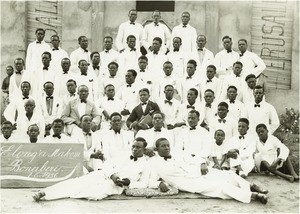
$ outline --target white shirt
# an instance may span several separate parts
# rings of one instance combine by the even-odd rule
[[[220,145],[218,145],[215,141],[212,146],[211,156],[210,154],[211,159],[214,157],[216,157],[219,163],[220,164],[224,154],[226,154],[226,152],[224,152],[224,142]],[[214,165],[214,163],[212,159],[211,161],[212,165]]]
[[[127,70],[132,69],[137,71],[139,69],[138,64],[138,59],[141,55],[140,51],[138,49],[134,50],[131,50],[128,46],[119,56],[118,63],[119,61],[119,67],[117,75],[120,77],[124,77],[125,73],[126,75]]]
[[[195,50],[192,54],[190,58],[195,60],[197,63],[197,70],[196,72],[200,79],[204,79],[206,78],[206,74],[207,66],[209,65],[213,65],[214,63],[214,55],[211,51],[204,47],[202,51],[198,49]]]
[[[163,68],[163,64],[167,61],[167,57],[163,52],[161,49],[157,54],[154,54],[152,50],[152,52],[148,52],[146,56],[148,59],[148,68],[149,72],[154,76],[152,77],[160,77],[164,75]]]
[[[62,98],[64,96],[68,95],[69,93],[67,89],[67,81],[70,79],[72,79],[76,81],[76,79],[79,74],[75,74],[69,71],[67,72],[69,73],[63,73],[63,71],[61,71],[61,73],[56,75],[54,78],[54,94]],[[78,83],[77,86],[78,88]]]
[[[44,95],[45,93],[43,89],[44,89],[44,83],[48,81],[54,83],[55,71],[48,67],[48,71],[47,69],[43,69],[43,66],[41,69],[37,70],[37,72],[35,75],[35,82],[33,86],[32,85],[33,94],[38,98]]]
[[[241,86],[242,102],[245,104],[249,103],[253,103],[254,102],[254,98],[253,89],[249,88],[247,84],[247,82],[242,88]]]
[[[208,78],[201,80],[200,84],[201,92],[201,96],[203,100],[204,98],[205,90],[210,89],[215,92],[214,93],[215,101],[218,102],[220,101],[222,97],[221,96],[222,91],[227,90],[227,89],[222,88],[222,82],[219,78],[215,77],[213,77],[210,81]]]
[[[242,91],[244,87],[248,87],[247,84],[245,80],[245,76],[242,75],[238,76],[234,75],[236,74],[229,74],[223,81],[222,92],[220,96],[221,96],[220,99],[226,99],[227,97],[227,90],[229,86],[235,86],[237,89],[237,99],[240,101],[242,101],[243,93]]]
[[[51,50],[50,45],[45,42],[46,41],[41,41],[41,43],[37,43],[37,39],[36,41],[31,42],[28,46],[26,54],[26,69],[27,71],[35,73],[41,66],[42,68],[42,62],[41,57],[43,53],[44,52],[49,51],[47,52],[51,52]]]
[[[202,99],[201,94],[201,84],[199,80],[195,74],[193,76],[189,77],[188,78],[187,74],[181,78],[180,81],[182,89],[182,102],[185,102],[187,99],[187,93],[190,88],[194,88],[197,89],[198,93],[197,101],[198,100],[200,101]]]
[[[135,137],[135,138],[140,137],[144,138],[146,140],[147,144],[147,148],[156,147],[155,144],[156,140],[160,138],[166,138],[169,142],[171,147],[174,147],[174,135],[172,130],[168,130],[168,129],[162,127],[160,133],[159,131],[155,131],[154,126],[153,128],[145,130],[139,130]]]
[[[85,114],[86,110],[86,103],[82,102],[79,101],[78,104],[78,111],[80,118]]]
[[[241,118],[241,115],[244,108],[244,104],[238,100],[234,100],[234,103],[231,103],[229,99],[224,100],[228,105],[229,106],[228,111],[229,109],[228,115],[233,119],[237,122],[236,123],[238,122],[239,118]]]
[[[219,52],[215,55],[214,64],[216,66],[217,70],[217,76],[218,74],[220,79],[224,79],[225,77],[231,73],[232,73],[232,69],[233,63],[234,63],[239,60],[239,54],[236,52],[232,50],[230,53],[227,53],[227,50],[223,49],[223,50]],[[232,68],[231,69],[227,69],[230,68]]]
[[[238,125],[236,121],[235,121],[227,115],[224,119],[226,120],[225,123],[221,121],[220,123],[219,119],[220,121],[220,117],[218,116],[214,117],[211,121],[209,128],[210,130],[211,136],[214,136],[216,130],[220,129],[224,131],[225,133],[225,141],[226,141],[238,133]]]
[[[42,113],[43,116],[45,120],[46,125],[48,124],[52,124],[52,123],[55,119],[60,118],[62,113],[63,107],[62,100],[57,96],[53,96],[52,95],[53,99],[49,99],[49,106],[50,114],[49,114],[47,106],[47,96],[44,95],[40,100],[39,98],[39,103]],[[51,105],[52,103],[52,107]]]
[[[119,51],[127,47],[127,37],[130,35],[134,35],[136,39],[136,48],[139,49],[140,49],[140,42],[142,35],[143,30],[143,26],[140,23],[134,22],[134,24],[129,24],[131,23],[130,21],[126,21],[119,26],[118,32],[116,38],[116,46]]]
[[[197,42],[196,44],[197,37],[197,33],[195,28],[188,24],[184,27],[183,23],[179,25],[175,26],[172,31],[172,42],[175,36],[176,37],[180,37],[182,41],[182,44],[181,49],[187,53],[189,54],[193,52],[197,49]]]
[[[53,137],[53,135],[50,135],[46,136],[42,142],[43,143],[74,143],[74,140],[70,137],[63,133],[61,133],[60,138],[61,136],[60,140],[58,137]]]
[[[264,101],[259,102],[260,107],[255,107],[255,102],[246,104],[243,112],[242,113],[242,117],[248,118],[249,122],[249,131],[251,131],[255,133],[256,127],[258,124],[262,123],[266,125],[270,133],[274,133],[274,131],[278,128],[280,124],[278,116],[275,108],[270,104]]]
[[[14,99],[16,97],[21,97],[22,95],[21,87],[21,83],[24,81],[28,81],[31,85],[32,87],[34,83],[33,80],[34,79],[32,73],[27,71],[23,70],[22,69],[21,74],[19,74],[13,73],[11,77],[10,76],[9,85],[9,94],[10,100]],[[32,94],[32,90],[31,89],[30,94]]]
[[[211,121],[215,116],[216,118],[217,110],[218,103],[214,101],[211,103],[210,107],[205,105],[207,105],[207,104],[204,100],[201,104],[201,108],[199,114],[200,112],[200,123],[205,122],[205,124],[209,127],[211,123]]]
[[[175,51],[174,53],[174,49],[170,50],[167,55],[168,61],[172,62],[173,66],[173,70],[172,73],[175,77],[180,78],[181,78],[185,75],[186,71],[186,66],[189,59],[188,54],[180,48],[179,51]]]
[[[63,110],[65,107],[69,102],[70,101],[76,99],[78,99],[78,95],[76,93],[72,96],[69,94],[63,96],[62,100],[63,106]]]
[[[172,74],[169,76],[167,76],[165,75],[157,80],[158,84],[158,88],[157,86],[158,91],[155,94],[155,98],[156,96],[157,101],[162,100],[164,99],[165,95],[164,90],[166,85],[172,85],[174,88],[174,97],[179,100],[181,101],[183,98],[182,90],[182,86],[180,81],[177,77]]]
[[[52,68],[50,69],[55,71],[55,75],[60,73],[62,70],[61,66],[61,62],[63,58],[68,58],[68,56],[67,52],[63,49],[59,47],[58,46],[58,50],[57,50],[53,48],[52,47],[50,54],[51,52],[51,59],[50,66],[48,67]]]
[[[3,134],[0,135],[0,142],[3,143],[14,143],[18,142],[17,137],[15,136],[16,135],[12,133],[10,137],[7,139],[3,136]]]
[[[95,79],[95,76],[93,74],[89,73],[85,76],[86,75],[76,75],[75,82],[76,80],[77,87],[80,87],[82,85],[86,85],[88,87],[89,91],[89,99],[92,101],[94,101],[98,99],[99,95],[98,84]]]
[[[115,92],[117,92],[121,86],[125,83],[125,79],[124,77],[120,77],[116,75],[117,76],[111,77],[113,76],[109,76],[102,78],[101,79],[98,83],[99,84],[98,88],[99,92],[99,96],[100,98],[104,96],[105,94],[105,86],[109,84],[112,84],[115,88]]]
[[[119,99],[115,97],[114,96],[113,100],[108,100],[108,98],[105,94],[105,96],[96,101],[95,104],[99,109],[107,111],[108,114],[110,115],[115,112],[121,113],[120,112],[124,109],[125,105],[124,102]]]
[[[152,46],[153,39],[156,37],[158,37],[162,39],[162,46],[161,48],[163,52],[166,52],[167,48],[169,48],[170,47],[171,35],[170,31],[166,25],[162,23],[158,23],[158,26],[155,25],[153,21],[152,23],[146,25],[144,28],[142,36],[142,40],[141,42],[147,51],[151,45]]]
[[[109,74],[108,68],[108,64],[111,62],[116,62],[118,63],[119,54],[120,53],[113,49],[109,49],[111,50],[104,50],[101,52],[100,53],[100,64],[103,71],[104,76],[108,76]],[[120,67],[119,68],[120,70]]]
[[[78,73],[80,72],[78,66],[78,62],[83,59],[87,61],[89,64],[90,62],[90,56],[91,52],[87,51],[88,52],[84,51],[81,47],[79,47],[70,54],[70,58],[71,64],[70,71],[75,72],[73,73]]]
[[[191,106],[187,101],[183,103],[182,103],[179,108],[178,121],[179,122],[185,122],[187,124],[188,113],[192,110],[194,109],[186,106],[189,106],[187,105]],[[196,102],[192,105],[196,111],[197,110],[199,113],[201,109],[201,106],[200,101],[196,100]]]
[[[170,124],[174,125],[177,121],[179,113],[180,104],[181,104],[178,100],[174,99],[174,98],[170,100],[171,104],[165,101],[169,101],[165,98],[161,97],[161,98],[157,103],[161,111],[161,112],[165,114],[165,122],[166,124]]]
[[[266,66],[263,60],[256,54],[247,50],[246,51],[243,55],[244,56],[240,56],[240,61],[243,65],[243,70],[242,72],[244,76],[247,76],[249,74],[254,74],[256,77],[262,73],[266,68]]]

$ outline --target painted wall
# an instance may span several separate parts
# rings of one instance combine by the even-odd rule
[[[190,24],[196,28],[198,34],[205,34],[207,37],[207,48],[212,50],[215,55],[222,47],[221,38],[225,35],[230,35],[233,39],[233,49],[237,51],[237,40],[240,38],[246,38],[251,45],[251,21],[252,1],[236,1],[232,2],[224,1],[175,1],[175,12],[162,12],[162,17],[166,22],[172,28],[180,23],[180,16],[183,11],[189,11],[191,15],[191,19]],[[110,34],[114,39],[117,33],[118,27],[121,23],[128,20],[128,11],[135,7],[135,1],[110,1],[104,2],[98,1],[94,2],[90,1],[64,1],[62,23],[63,28],[62,39],[62,46],[69,54],[78,47],[78,37],[85,34],[89,40],[89,50],[93,51],[95,50],[102,51],[102,45],[103,37]],[[13,61],[17,56],[25,57],[24,51],[27,47],[25,34],[26,30],[26,11],[25,2],[19,1],[14,2],[1,2],[1,80],[3,80],[6,66],[13,63]],[[299,109],[299,15],[299,2],[295,0],[293,47],[293,55],[292,86],[291,90],[271,90],[266,99],[275,105],[277,111],[282,112],[286,106]],[[151,19],[151,12],[139,12],[137,21],[141,23],[148,19]]]

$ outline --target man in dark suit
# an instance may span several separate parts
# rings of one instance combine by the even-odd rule
[[[93,119],[92,122],[92,130],[95,131],[100,123],[100,115],[101,115],[95,104],[87,99],[87,98],[89,94],[89,90],[87,86],[83,85],[82,85],[78,87],[78,93],[79,97],[80,98],[69,101],[69,102],[64,109],[62,113],[62,119],[66,125],[66,132],[71,135],[77,131],[81,131],[80,126],[80,119],[82,115],[87,114],[91,115]]]
[[[145,130],[152,127],[152,118],[151,116],[153,112],[160,111],[160,110],[157,104],[149,100],[150,94],[148,89],[144,88],[139,91],[139,94],[141,103],[134,108],[131,113],[126,122],[127,125],[129,129],[133,129],[137,131],[141,129]]]

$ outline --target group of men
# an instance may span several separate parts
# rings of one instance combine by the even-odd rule
[[[259,56],[247,50],[247,40],[243,39],[238,40],[239,53],[232,49],[232,40],[228,35],[222,38],[224,49],[215,55],[205,47],[207,38],[203,35],[197,35],[196,29],[189,24],[190,18],[189,12],[183,12],[181,16],[182,23],[170,30],[161,20],[160,11],[154,11],[152,15],[153,22],[144,27],[136,22],[137,10],[129,10],[129,20],[120,25],[115,41],[118,50],[113,49],[113,37],[104,36],[104,51],[88,52],[88,40],[85,35],[78,38],[79,47],[69,55],[60,46],[59,35],[50,36],[52,48],[44,41],[45,29],[36,29],[36,41],[29,44],[25,62],[21,57],[14,60],[15,71],[10,77],[8,89],[9,102],[3,114],[6,121],[2,123],[1,142],[59,143],[84,143],[84,166],[87,171],[103,169],[106,161],[128,156],[135,138],[142,137],[148,146],[143,149],[145,155],[151,157],[159,155],[157,140],[163,138],[177,155],[185,160],[190,172],[205,174],[212,168],[230,170],[244,178],[256,167],[259,171],[262,163],[272,173],[283,175],[275,167],[286,161],[290,169],[291,163],[287,161],[288,151],[284,146],[277,142],[266,143],[279,125],[278,115],[274,107],[265,100],[266,85],[259,80],[266,65]],[[291,175],[283,174],[290,182],[299,179],[294,170],[289,170]],[[277,148],[280,148],[280,156],[275,155]],[[267,147],[271,147],[271,158]],[[267,137],[259,132],[267,132]],[[270,157],[265,164],[265,156]]]

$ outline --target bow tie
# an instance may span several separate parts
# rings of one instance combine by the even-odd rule
[[[105,53],[108,53],[109,51],[110,50],[105,50]]]
[[[254,107],[260,107],[260,104],[254,104]]]
[[[228,53],[232,52],[232,50],[227,50],[227,54]]]
[[[87,76],[87,73],[81,73],[81,75]]]
[[[130,51],[136,51],[136,48],[131,48]]]
[[[28,96],[24,96],[23,99],[24,100],[25,99],[29,99],[29,97]]]
[[[135,23],[134,22],[130,22],[131,25],[135,25]]]
[[[87,103],[87,101],[85,100],[80,100],[81,103]]]
[[[53,96],[47,96],[46,99],[47,100],[53,99]]]
[[[147,105],[147,102],[143,103],[140,104],[142,105]]]
[[[209,79],[206,81],[207,83],[212,82],[212,81],[213,80]]]
[[[136,161],[137,161],[138,157],[133,157],[135,156],[130,155],[130,159]]]
[[[41,41],[36,41],[36,44],[41,44]]]
[[[188,26],[184,25],[181,27],[185,28]]]
[[[158,51],[153,51],[153,54],[157,55],[158,53]]]
[[[71,98],[72,97],[76,95],[75,94],[69,94]]]
[[[106,100],[110,101],[108,100],[112,100],[113,102],[114,98],[109,98]]]
[[[145,70],[143,69],[141,70],[139,71],[141,72],[145,72]]]
[[[229,101],[229,102],[234,104],[235,102],[235,100],[230,101],[232,100]]]
[[[224,119],[218,119],[219,123],[223,122],[224,123],[227,121]]]
[[[245,139],[244,135],[240,135],[242,136],[239,136],[239,139]]]
[[[190,127],[190,130],[196,130],[196,127]]]
[[[204,106],[211,108],[211,104],[206,103],[206,105]]]
[[[54,50],[59,50],[59,48],[54,48],[51,50],[56,51]]]
[[[157,23],[155,23],[154,26],[159,26],[159,24]]]
[[[127,87],[131,87],[132,85],[131,84],[127,84]]]
[[[120,130],[114,130],[115,134],[120,134]]]
[[[48,67],[43,67],[43,70],[48,70]]]
[[[68,71],[63,71],[63,74],[68,74]]]
[[[91,133],[89,131],[88,133],[84,133],[85,136],[91,136]]]
[[[54,134],[53,137],[57,137],[58,139],[62,139],[61,138],[60,134]]]
[[[99,70],[99,66],[93,66],[93,69],[96,70],[96,69]]]
[[[241,57],[245,54],[243,53],[241,53],[240,56]]]
[[[15,72],[15,74],[17,74],[21,75],[21,71],[19,72]]]
[[[169,103],[167,104],[172,105],[172,102],[168,100],[163,101],[166,103],[164,104]]]
[[[187,108],[190,108],[195,109],[195,107],[190,105],[187,105]]]
[[[192,77],[191,76],[187,76],[186,79],[192,79]]]
[[[178,49],[174,49],[173,52],[178,52],[180,50]]]
[[[164,157],[164,161],[165,160],[173,158],[170,156],[166,156],[168,157]]]
[[[203,51],[203,48],[198,48],[198,51]]]
[[[236,74],[236,77],[240,77],[240,74]]]
[[[161,129],[154,129],[154,132],[161,132]]]
[[[88,52],[88,50],[87,49],[83,49],[84,52]]]

